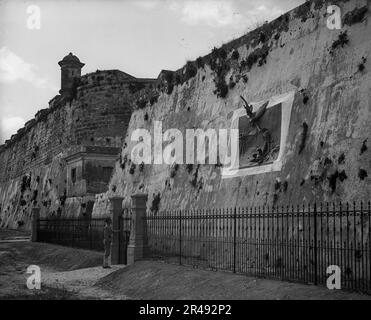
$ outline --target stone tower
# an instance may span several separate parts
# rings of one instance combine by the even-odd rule
[[[81,70],[85,63],[81,63],[78,57],[70,53],[57,63],[61,66],[61,88],[59,92],[62,96],[68,99],[72,99],[74,95],[77,83],[81,76]]]

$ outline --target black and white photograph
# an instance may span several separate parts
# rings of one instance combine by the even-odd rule
[[[16,300],[116,300],[127,312],[125,319],[168,319],[238,318],[238,301],[371,300],[371,29],[369,0],[79,0],[0,0],[0,304]]]

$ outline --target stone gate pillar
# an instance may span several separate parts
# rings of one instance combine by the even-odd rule
[[[31,240],[32,242],[36,242],[38,240],[37,238],[37,234],[38,220],[40,217],[40,208],[36,207],[35,206],[32,210],[31,231]]]
[[[148,197],[147,194],[136,194],[132,196],[132,215],[131,226],[130,237],[127,254],[127,261],[128,265],[132,264],[136,261],[142,259],[146,250],[147,245],[146,224],[145,220],[146,212],[146,205]]]
[[[111,253],[111,264],[119,264],[119,260],[120,252],[119,254],[120,247],[119,243],[120,239],[120,232],[122,232],[120,229],[120,220],[122,213],[122,202],[124,198],[115,196],[116,197],[111,197],[109,198],[111,205],[111,210],[110,214],[112,221],[113,236],[112,240]]]

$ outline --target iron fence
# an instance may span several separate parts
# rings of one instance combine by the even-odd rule
[[[39,219],[37,229],[37,241],[51,243],[66,246],[86,249],[98,251],[104,251],[103,240],[103,233],[105,222],[105,218],[93,218],[89,219],[83,218],[75,218],[71,219],[63,218],[49,218],[47,219]],[[119,227],[120,225],[119,241],[120,251],[126,250],[126,245],[128,241],[130,233],[130,217],[124,215],[120,218]],[[126,261],[126,256],[120,254],[120,259]]]
[[[322,285],[326,285],[329,276],[328,267],[334,265],[341,269],[341,288],[371,293],[371,220],[370,201],[365,206],[362,204],[336,204],[276,207],[187,210],[168,211],[156,213],[148,213],[146,219],[148,250],[149,257],[215,270],[224,270],[259,277],[263,277]]]
[[[103,230],[105,223],[105,219],[75,219],[56,218],[52,219],[38,219],[37,241],[62,245],[66,246],[82,248],[100,251],[104,251],[103,244]]]

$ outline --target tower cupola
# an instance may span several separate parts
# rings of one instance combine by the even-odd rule
[[[81,70],[85,63],[81,63],[78,57],[70,53],[57,63],[61,66],[61,88],[59,92],[61,95],[67,98],[72,99],[79,79],[81,76]]]

